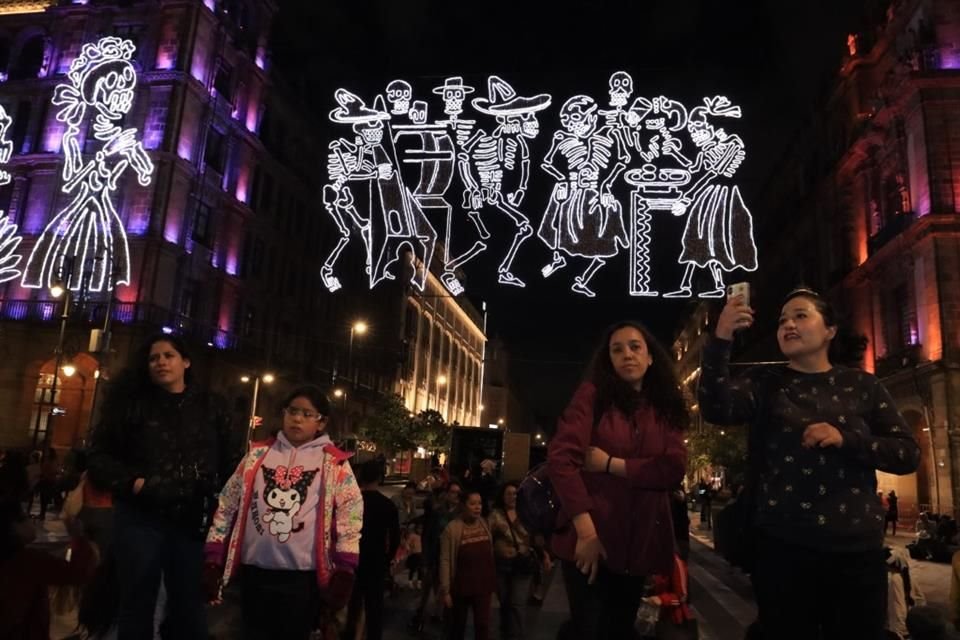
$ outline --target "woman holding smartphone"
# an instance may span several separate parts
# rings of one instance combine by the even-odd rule
[[[875,376],[846,364],[860,359],[866,340],[842,332],[835,309],[818,292],[797,288],[783,300],[776,340],[788,364],[759,366],[732,380],[728,366],[734,331],[753,325],[753,311],[741,296],[731,296],[718,319],[715,334],[704,351],[698,401],[704,418],[715,425],[749,425],[751,466],[757,477],[752,523],[758,538],[753,576],[763,636],[780,640],[845,639],[881,640],[884,630],[887,579],[883,548],[884,510],[877,496],[876,470],[902,475],[914,472],[919,464],[920,451],[886,389]]]

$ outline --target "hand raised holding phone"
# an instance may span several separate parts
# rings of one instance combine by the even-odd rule
[[[729,286],[727,302],[717,322],[715,333],[716,337],[726,340],[732,340],[735,331],[748,328],[754,323],[754,311],[749,305],[749,286],[746,282]]]

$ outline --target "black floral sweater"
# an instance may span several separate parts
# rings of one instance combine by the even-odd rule
[[[730,342],[713,337],[704,350],[698,402],[704,420],[719,425],[749,424],[752,445],[761,451],[755,463],[759,473],[757,524],[766,534],[788,542],[825,551],[850,552],[878,549],[883,545],[883,507],[876,493],[876,470],[902,475],[914,472],[919,465],[920,451],[885,387],[875,376],[857,369],[836,366],[824,373],[800,373],[783,365],[754,367],[734,380],[729,373]],[[827,422],[842,431],[843,446],[809,449],[802,447],[802,436],[808,424]]]

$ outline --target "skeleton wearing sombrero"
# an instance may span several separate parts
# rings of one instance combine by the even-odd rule
[[[391,280],[395,277],[389,270],[405,245],[411,248],[416,260],[411,283],[422,291],[437,237],[419,205],[404,185],[397,171],[391,136],[385,137],[390,149],[384,146],[386,122],[389,118],[382,95],[377,97],[371,110],[359,97],[344,89],[337,89],[335,98],[339,106],[329,114],[334,123],[351,124],[356,137],[353,143],[343,138],[330,142],[327,168],[330,181],[324,188],[323,200],[340,233],[338,242],[325,261],[321,271],[324,284],[331,293],[341,288],[341,283],[333,274],[333,269],[340,255],[349,242],[351,223],[359,229],[365,247],[370,288],[385,279]],[[367,188],[356,191],[366,196],[359,210],[350,182],[366,182]]]
[[[540,131],[535,113],[549,107],[552,97],[546,93],[530,97],[519,96],[507,82],[497,76],[490,76],[488,80],[488,97],[473,98],[472,105],[477,111],[495,117],[498,125],[491,135],[480,129],[468,140],[460,154],[461,172],[467,187],[464,196],[464,202],[474,212],[485,204],[492,206],[506,214],[516,227],[516,233],[505,257],[498,268],[500,284],[524,287],[525,283],[511,272],[511,265],[521,244],[534,233],[528,217],[518,208],[525,194],[530,173],[530,152],[527,140],[535,138]]]

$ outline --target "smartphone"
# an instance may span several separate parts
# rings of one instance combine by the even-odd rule
[[[748,282],[741,282],[739,283],[732,284],[727,287],[727,294],[728,300],[738,296],[743,296],[743,301],[745,305],[750,306],[750,286]]]

